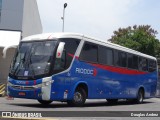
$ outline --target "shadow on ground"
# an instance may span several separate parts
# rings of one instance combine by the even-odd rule
[[[69,107],[67,108],[72,107],[66,104],[68,103],[64,102],[57,103],[57,102],[55,103],[53,102],[49,105],[43,105],[39,103],[35,104],[36,103],[28,103],[30,104],[26,103],[21,104],[23,103],[10,103],[10,105],[15,106],[31,107],[34,108],[64,108]],[[117,106],[132,105],[136,104],[135,105],[137,104],[131,101],[118,101],[117,103],[113,104],[111,104],[106,101],[107,102],[103,101],[98,102],[92,101],[94,102],[90,101],[92,102],[86,102],[84,106],[82,107],[95,107],[110,106]],[[154,102],[149,102],[145,101],[141,104],[147,104],[152,103]]]

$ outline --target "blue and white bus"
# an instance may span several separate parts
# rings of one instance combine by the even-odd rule
[[[120,99],[124,99],[133,100],[138,103],[142,103],[144,99],[154,97],[156,93],[157,79],[157,63],[156,58],[136,51],[128,48],[105,41],[93,38],[88,37],[81,34],[71,33],[48,33],[46,34],[42,34],[30,36],[22,39],[18,47],[11,65],[9,73],[7,88],[7,92],[8,96],[16,98],[36,99],[42,104],[49,104],[53,101],[61,101],[66,102],[70,105],[75,106],[83,106],[87,98],[88,99],[105,99],[111,103],[116,102]]]

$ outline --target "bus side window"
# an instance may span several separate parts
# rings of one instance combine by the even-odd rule
[[[116,66],[125,67],[127,66],[127,56],[125,52],[123,52],[115,50],[114,53],[114,63]]]
[[[133,56],[133,69],[138,69],[138,56],[134,55]]]
[[[116,50],[114,50],[114,64],[115,66],[119,66],[119,62],[118,51]]]
[[[156,69],[156,61],[152,60],[148,60],[149,62],[149,72],[154,72]]]
[[[54,70],[60,70],[61,71],[65,69],[66,62],[65,64],[66,60],[66,54],[65,50],[64,50],[61,58],[56,58],[55,61]]]
[[[133,55],[132,54],[128,54],[127,59],[128,57],[128,68],[134,69],[133,68]]]
[[[73,59],[75,53],[77,49],[80,42],[80,41],[79,39],[69,38],[63,38],[59,40],[61,42],[65,42],[64,50],[62,56],[62,58],[60,59],[57,58],[55,61],[54,66],[54,70],[56,70],[58,72],[62,71],[68,68],[69,68],[70,65]]]
[[[75,53],[77,49],[80,42],[80,40],[71,38],[64,38],[59,41],[64,42],[65,42],[65,46],[64,47],[66,54],[66,68],[65,69],[69,68],[69,67],[71,63]]]
[[[80,59],[85,61],[92,62],[96,62],[97,64],[98,60],[98,45],[92,43],[86,42],[85,43],[83,47],[80,55]]]
[[[109,48],[104,48],[106,47],[99,46],[98,57],[99,63],[102,64],[113,65],[113,50]]]
[[[127,56],[125,52],[119,52],[119,56],[120,64],[121,67],[126,67],[127,65]]]
[[[128,68],[134,69],[138,69],[138,56],[131,54],[128,53]]]
[[[144,71],[148,71],[148,61],[147,63],[148,60],[144,58],[140,57],[139,60],[139,70]]]

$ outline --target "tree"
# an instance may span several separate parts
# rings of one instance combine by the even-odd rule
[[[160,43],[158,39],[156,39],[156,34],[158,34],[159,33],[155,30],[150,27],[152,26],[146,25],[141,25],[139,26],[135,25],[132,27],[130,26],[126,28],[119,28],[118,31],[114,31],[114,35],[108,40],[111,41],[113,43],[114,43],[130,48],[138,51],[152,56],[159,57],[160,55]]]

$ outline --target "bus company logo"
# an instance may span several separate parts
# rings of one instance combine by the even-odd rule
[[[97,74],[97,70],[95,69],[88,69],[80,68],[76,68],[76,73],[80,74],[91,75],[96,76]]]
[[[26,84],[26,82],[24,81],[16,81],[16,84]]]
[[[93,74],[93,76],[97,76],[97,71],[94,67]]]

